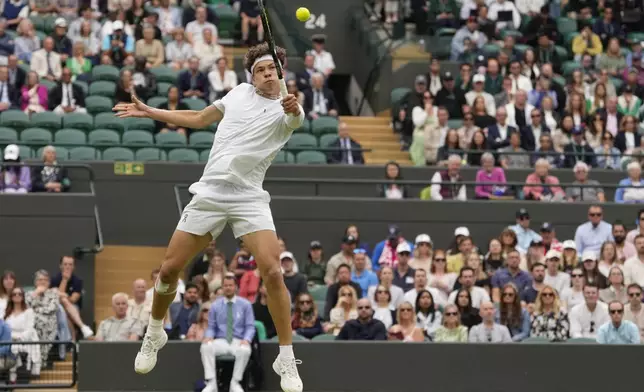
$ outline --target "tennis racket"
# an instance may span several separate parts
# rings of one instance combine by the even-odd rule
[[[264,34],[266,42],[268,43],[270,52],[276,67],[276,70],[279,81],[280,91],[282,98],[288,95],[287,89],[283,74],[283,70],[277,55],[274,38],[273,38],[269,23],[268,15],[263,0],[258,0],[258,4],[260,11],[260,15],[262,23],[264,30]]]

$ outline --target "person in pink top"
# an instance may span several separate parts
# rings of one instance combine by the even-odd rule
[[[477,199],[495,199],[508,194],[505,186],[506,180],[505,174],[502,168],[494,166],[494,157],[491,153],[487,152],[481,156],[481,164],[482,168],[477,172],[476,179],[475,195]],[[483,185],[483,183],[489,183],[489,185]]]
[[[540,158],[535,163],[535,171],[527,176],[526,180],[526,184],[523,189],[525,199],[529,200],[546,201],[561,201],[565,200],[565,193],[559,185],[559,181],[556,176],[549,175],[548,171],[550,167],[550,163],[544,158]]]
[[[46,87],[40,84],[38,75],[35,71],[28,72],[27,83],[21,90],[21,110],[28,114],[34,113],[38,113],[46,111],[48,107],[48,95]]]

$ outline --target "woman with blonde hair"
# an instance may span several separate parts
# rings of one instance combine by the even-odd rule
[[[574,125],[577,126],[581,126],[586,120],[586,106],[583,95],[577,92],[572,92],[568,101],[566,108],[565,114],[572,116]]]
[[[32,54],[35,51],[41,48],[41,44],[40,40],[36,34],[33,24],[30,20],[25,18],[19,24],[16,31],[18,35],[14,41],[15,45],[15,49],[14,53],[22,62],[30,63]]]
[[[201,341],[204,339],[205,331],[207,330],[208,326],[209,311],[212,304],[211,302],[205,302],[201,304],[201,305],[199,314],[197,318],[197,322],[193,323],[190,327],[186,335],[186,340],[193,341]]]
[[[622,270],[619,266],[615,266],[609,269],[608,280],[609,286],[606,288],[599,291],[599,297],[601,301],[608,304],[613,301],[618,301],[625,305],[629,300],[626,287],[624,283],[624,274]]]
[[[468,330],[466,326],[461,325],[460,313],[456,305],[452,304],[448,304],[444,309],[442,325],[436,330],[434,340],[436,342],[468,342]]]
[[[561,268],[563,272],[569,273],[579,265],[579,257],[576,248],[576,243],[572,240],[565,240],[562,245],[562,264]]]
[[[396,315],[397,323],[389,329],[389,340],[398,340],[406,342],[421,342],[425,340],[423,329],[417,326],[416,319],[414,312],[414,308],[412,304],[406,301],[405,301],[398,307]]]
[[[609,277],[610,271],[612,267],[621,265],[618,256],[617,247],[614,241],[607,241],[602,244],[599,254],[598,267],[601,274],[606,277]]]
[[[409,266],[415,269],[423,269],[429,273],[430,268],[432,261],[433,247],[432,249],[433,244],[431,239],[429,235],[425,234],[421,234],[416,237],[415,241],[415,245],[413,254],[413,258],[409,262]]]
[[[568,337],[570,326],[566,310],[564,308],[555,289],[549,285],[545,285],[538,294],[536,299],[533,313],[531,319],[531,327],[530,336],[546,338],[551,341],[565,341]]]
[[[206,249],[206,254],[210,259],[208,270],[203,276],[208,285],[209,293],[213,293],[220,287],[221,287],[224,276],[227,274],[227,270],[225,260],[225,255],[221,251],[217,250]]]
[[[605,84],[599,81],[595,84],[594,95],[590,96],[586,101],[586,110],[588,114],[594,114],[598,109],[602,109],[606,106],[607,93]]]
[[[357,305],[357,294],[354,288],[348,284],[340,288],[338,295],[338,300],[334,308],[330,312],[329,322],[325,324],[324,328],[325,332],[337,335],[342,327],[343,327],[346,321],[358,318]]]

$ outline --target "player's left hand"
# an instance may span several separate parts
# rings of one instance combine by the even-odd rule
[[[282,100],[282,105],[285,113],[287,114],[291,114],[295,116],[299,116],[300,112],[300,111],[297,99],[294,94],[290,94],[286,95]]]

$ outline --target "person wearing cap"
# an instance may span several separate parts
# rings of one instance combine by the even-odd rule
[[[571,283],[571,278],[569,274],[560,270],[562,255],[560,251],[552,249],[547,252],[545,257],[546,263],[545,284],[553,287],[561,295],[565,288],[570,287]]]
[[[572,51],[575,56],[575,61],[580,62],[584,54],[588,54],[594,57],[602,53],[603,51],[603,45],[598,34],[593,33],[590,24],[582,22],[581,33],[572,40]]]
[[[368,257],[365,250],[357,248],[354,251],[354,261],[353,259],[354,267],[351,276],[351,280],[356,283],[361,287],[363,297],[367,295],[370,287],[378,286],[378,278],[376,274],[366,267],[371,263],[367,261]]]
[[[307,278],[309,286],[316,285],[324,285],[325,283],[324,279],[326,274],[327,264],[326,260],[324,259],[322,246],[319,241],[315,240],[310,243],[307,259],[301,260],[299,268],[300,270]]]
[[[488,41],[487,36],[478,30],[478,24],[476,16],[467,16],[465,25],[459,29],[453,37],[451,45],[451,60],[455,61],[458,60],[459,56],[465,52],[465,40],[469,39],[471,43],[477,50],[482,48]]]
[[[597,165],[595,153],[591,147],[584,141],[584,128],[581,126],[575,126],[572,130],[572,135],[571,142],[563,147],[564,156],[563,167],[572,169],[576,164],[578,162],[583,162],[590,167],[596,167]]]
[[[487,114],[491,116],[495,115],[496,111],[496,107],[494,97],[490,94],[484,91],[486,79],[485,75],[478,73],[473,76],[472,80],[474,89],[465,94],[466,102],[467,100],[468,105],[473,106],[476,98],[480,96],[484,99],[485,103],[485,107]]]
[[[357,247],[357,239],[352,236],[344,236],[341,247],[341,251],[333,255],[329,260],[326,267],[326,272],[324,280],[328,286],[337,281],[337,276],[336,276],[338,267],[342,264],[348,264],[353,270],[354,262],[354,251]],[[367,269],[371,269],[371,261],[370,259],[367,265]]]
[[[548,222],[544,222],[541,226],[539,230],[539,234],[542,239],[545,248],[546,254],[550,249],[555,250],[561,252],[562,248],[561,244],[556,237],[554,226]]]
[[[587,250],[590,250],[596,253],[599,252],[602,244],[607,241],[614,241],[612,234],[612,225],[603,220],[603,208],[598,205],[593,205],[589,207],[588,214],[588,221],[578,226],[575,233],[575,242],[577,252],[582,253]]]
[[[635,283],[641,286],[644,286],[644,235],[638,234],[634,239],[634,243],[637,253],[636,255],[626,260],[623,266],[625,280],[625,284],[630,284]]]
[[[20,150],[18,146],[14,144],[10,144],[5,147],[4,152],[4,163],[12,165],[0,165],[0,193],[28,193],[31,189],[31,175],[29,167],[22,165],[20,157]]]
[[[59,54],[54,51],[54,39],[51,37],[46,37],[43,41],[43,48],[32,53],[30,67],[32,71],[36,72],[39,77],[54,81],[60,79],[62,73],[61,58]]]
[[[405,292],[411,290],[414,286],[414,282],[415,270],[409,266],[409,262],[412,249],[406,241],[398,244],[395,250],[397,257],[397,264],[393,269],[394,274],[393,285],[394,285],[400,288]]]
[[[618,111],[626,116],[637,116],[639,112],[639,109],[642,105],[642,100],[634,94],[634,89],[630,86],[626,85],[622,90],[622,94],[618,98]]]
[[[395,268],[397,263],[397,246],[402,243],[407,243],[410,253],[413,249],[413,244],[404,238],[400,229],[397,225],[392,224],[388,228],[388,233],[387,238],[377,243],[373,251],[372,256],[373,270],[378,271],[382,265],[388,265]]]
[[[102,48],[103,53],[108,55],[117,66],[122,65],[126,62],[126,59],[132,55],[135,49],[135,42],[132,36],[128,34],[124,31],[124,23],[120,20],[111,21],[112,30],[108,33],[103,35]]]
[[[530,270],[532,265],[539,263],[545,265],[545,246],[542,240],[535,240],[531,242],[526,254],[525,260],[522,259],[520,266],[521,270]]]
[[[60,58],[63,63],[72,55],[72,47],[73,45],[71,39],[67,35],[67,22],[65,18],[60,17],[55,20],[54,30],[51,36],[54,41],[54,51],[60,55]]]
[[[607,278],[599,271],[597,259],[598,259],[598,252],[590,250],[585,250],[582,254],[581,258],[582,264],[582,269],[584,277],[586,283],[596,285],[600,290],[608,287],[609,282]]]
[[[517,288],[519,293],[523,292],[524,289],[532,284],[532,278],[529,273],[520,269],[521,256],[518,250],[512,250],[507,253],[506,260],[506,267],[498,270],[491,278],[492,290],[492,297],[495,303],[499,303],[501,299],[501,289],[508,283],[513,283]]]
[[[415,239],[414,253],[413,257],[410,261],[409,264],[412,268],[417,269],[424,269],[428,274],[432,263],[433,251],[433,242],[428,234],[419,234]]]
[[[467,104],[463,90],[455,84],[455,80],[451,71],[445,71],[442,76],[442,88],[436,93],[435,100],[436,105],[440,107],[444,107],[448,110],[449,118],[458,119],[463,118],[463,112],[464,108]]]
[[[527,209],[521,207],[516,213],[516,224],[508,227],[516,233],[517,239],[517,245],[521,251],[526,252],[530,246],[531,242],[536,241],[543,241],[540,235],[530,228],[530,215]]]
[[[317,34],[312,36],[311,40],[313,49],[307,52],[315,57],[314,63],[314,67],[322,72],[326,78],[335,70],[336,66],[333,59],[333,55],[325,49],[326,40],[326,36],[322,34]]]
[[[458,273],[464,265],[467,265],[467,261],[472,253],[478,253],[478,249],[474,245],[472,237],[468,236],[464,236],[457,240],[457,245],[458,253],[452,253],[447,256],[446,264],[447,272],[452,273]]]
[[[576,179],[572,184],[574,185],[566,188],[566,196],[567,200],[573,202],[577,201],[594,202],[600,202],[602,203],[606,201],[603,189],[598,181],[588,179],[588,173],[590,169],[586,163],[580,161],[575,164],[573,171]],[[580,185],[584,186],[583,188],[575,185]]]
[[[288,251],[280,253],[281,266],[283,271],[284,282],[290,294],[292,301],[301,293],[307,292],[307,280],[306,276],[294,270],[295,259],[292,253]]]

